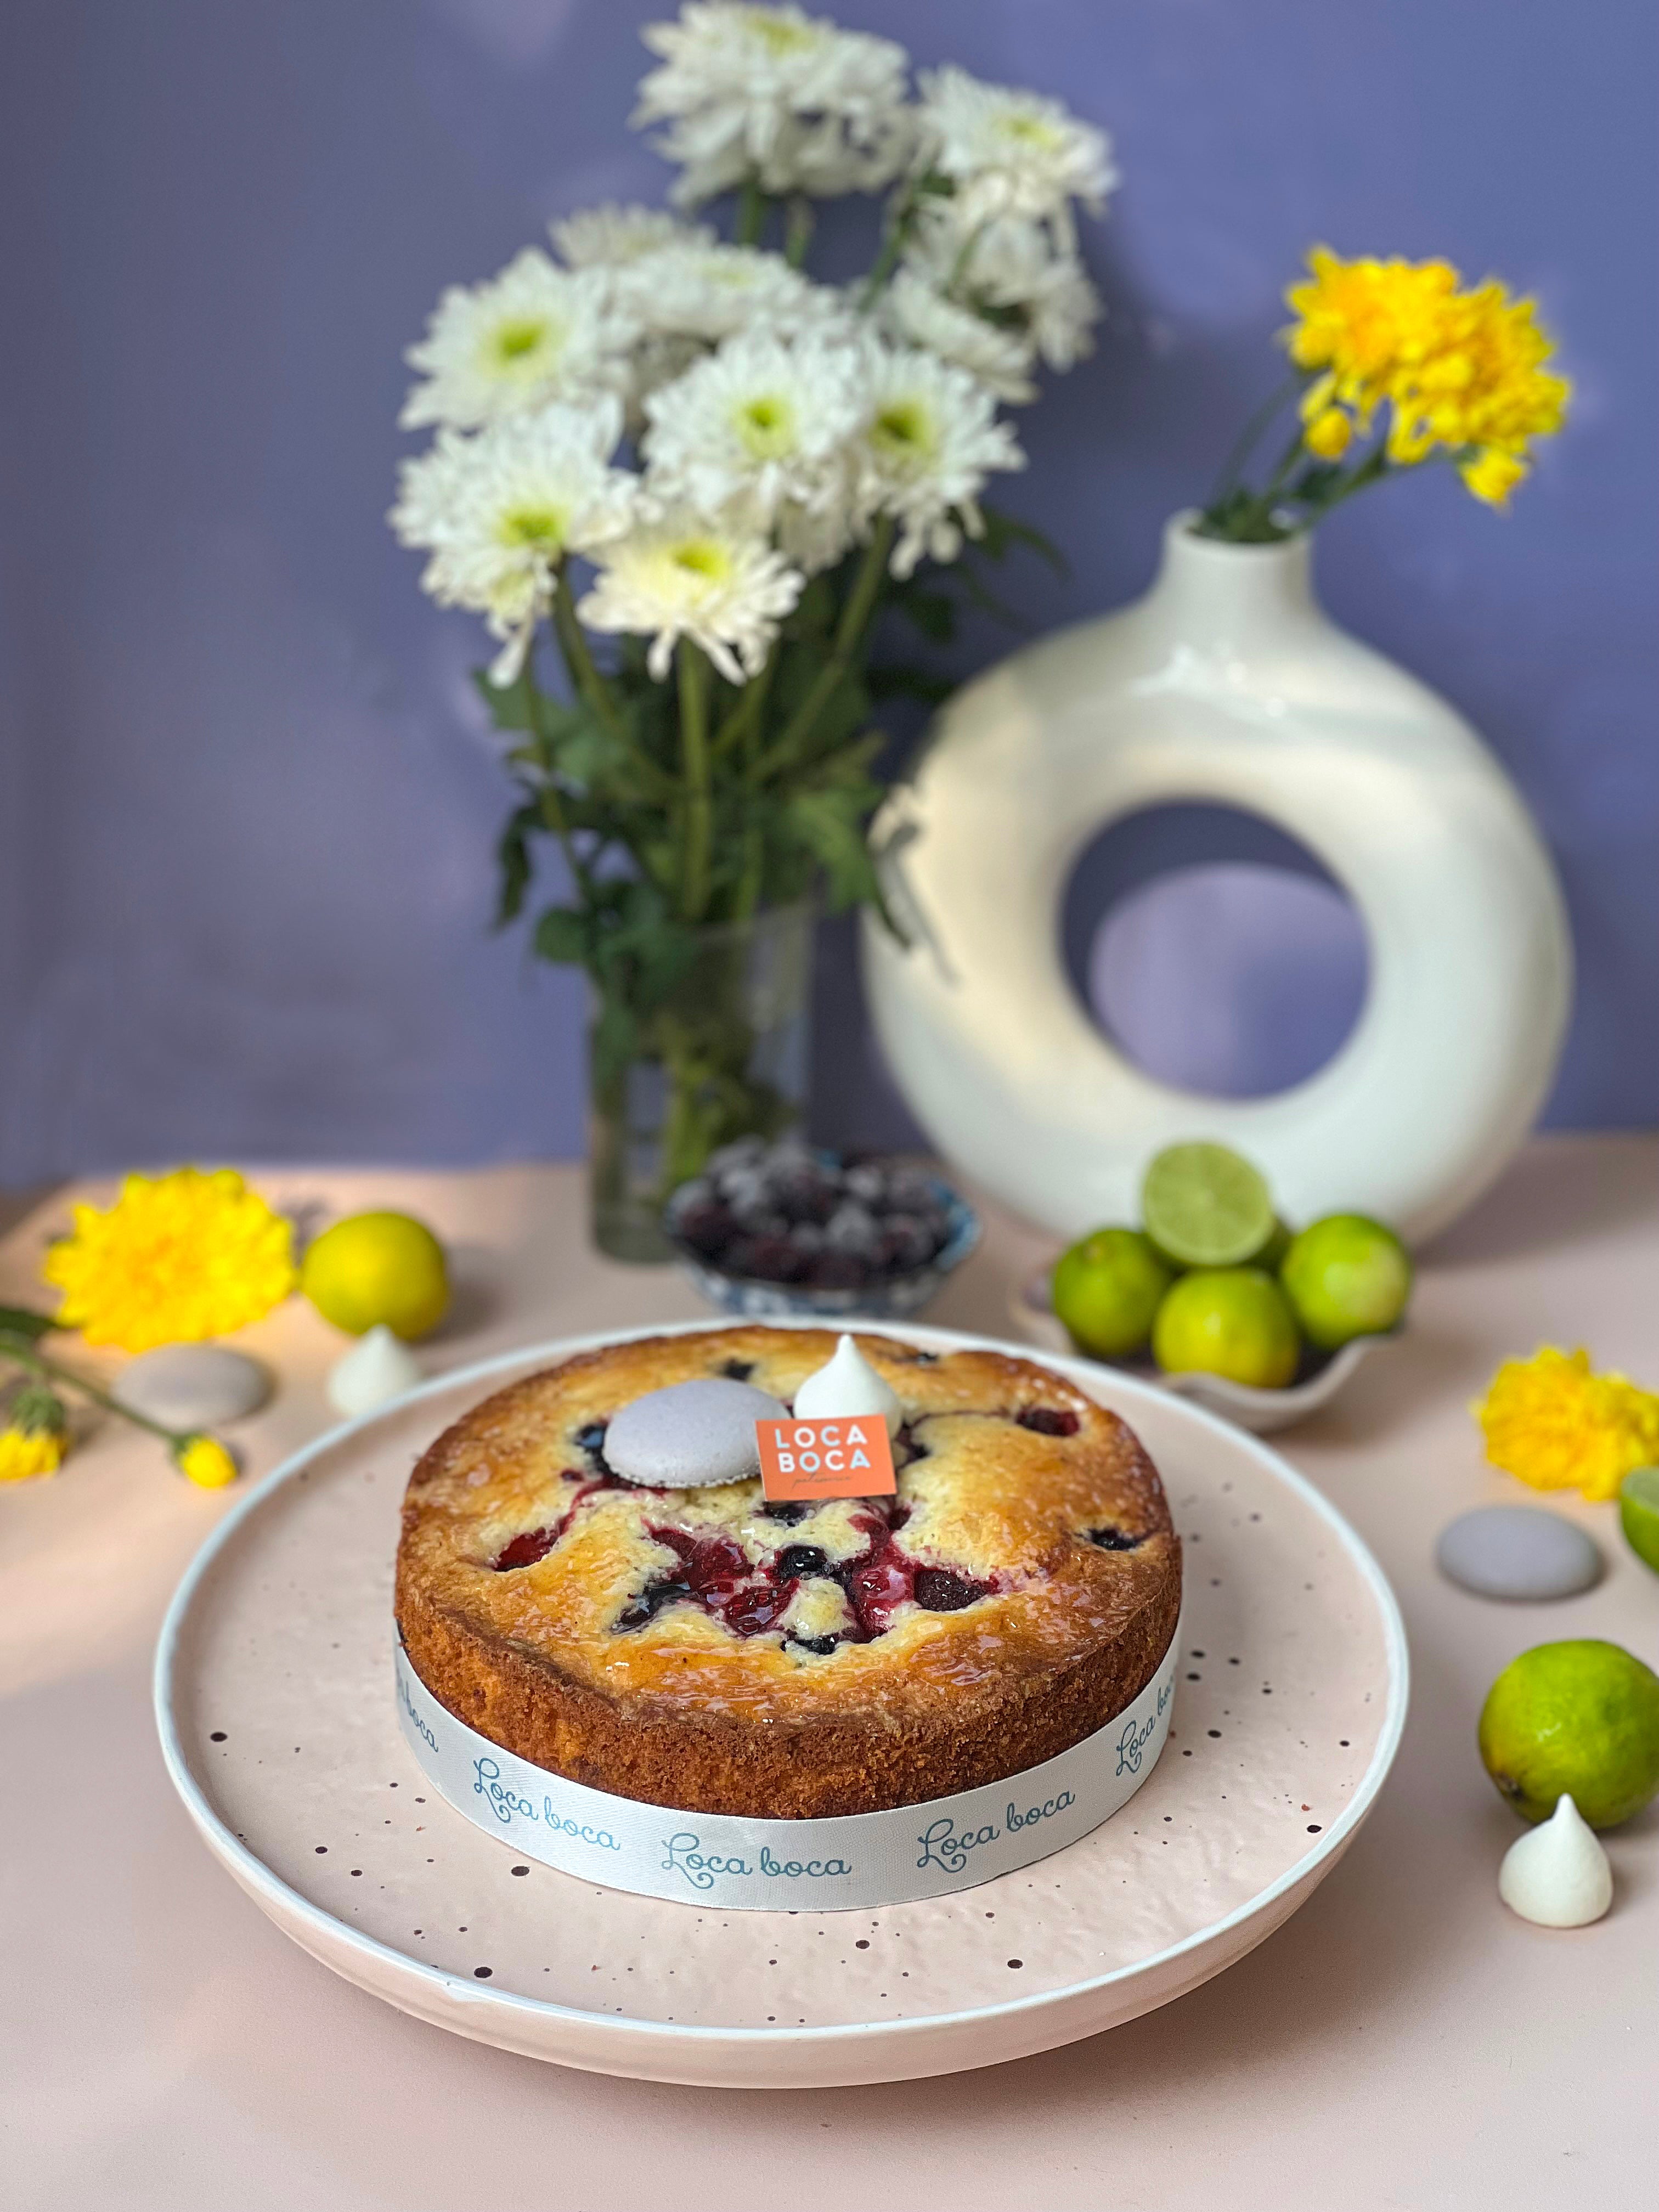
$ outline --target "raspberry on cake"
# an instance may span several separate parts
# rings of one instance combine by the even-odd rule
[[[434,1698],[477,1732],[520,1757],[597,1790],[686,1810],[777,1819],[839,1816],[926,1802],[1023,1771],[1082,1741],[1128,1705],[1152,1676],[1174,1633],[1181,1596],[1181,1550],[1155,1469],[1127,1426],[1080,1391],[1035,1363],[970,1348],[937,1355],[875,1335],[859,1335],[857,1348],[900,1399],[894,1498],[767,1505],[757,1480],[693,1489],[651,1489],[623,1480],[604,1455],[607,1424],[624,1407],[673,1382],[725,1376],[789,1403],[834,1344],[823,1331],[752,1326],[634,1340],[583,1355],[500,1391],[439,1437],[410,1477],[398,1559],[396,1616],[410,1661]]]

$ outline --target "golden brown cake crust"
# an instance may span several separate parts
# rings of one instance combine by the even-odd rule
[[[1181,1552],[1156,1470],[1127,1426],[1056,1375],[1031,1363],[977,1349],[933,1356],[866,1334],[858,1346],[902,1400],[897,1499],[769,1509],[757,1481],[699,1490],[647,1490],[619,1483],[603,1462],[603,1426],[623,1405],[673,1382],[733,1373],[786,1401],[834,1348],[826,1331],[750,1326],[634,1340],[580,1356],[500,1391],[441,1435],[414,1470],[404,1504],[397,1575],[397,1620],[412,1665],[439,1702],[481,1734],[517,1755],[597,1790],[694,1811],[775,1818],[825,1817],[925,1802],[1023,1771],[1101,1728],[1139,1694],[1168,1649],[1180,1607]]]

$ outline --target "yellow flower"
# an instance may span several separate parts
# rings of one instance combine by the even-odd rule
[[[1346,452],[1352,438],[1352,424],[1350,417],[1338,407],[1326,407],[1307,424],[1304,432],[1304,442],[1309,450],[1327,461],[1339,459]]]
[[[111,1344],[133,1352],[163,1344],[215,1337],[257,1319],[289,1294],[296,1282],[291,1225],[228,1169],[207,1173],[189,1166],[156,1178],[131,1174],[116,1204],[107,1211],[76,1205],[73,1234],[50,1247],[44,1277],[64,1291],[58,1325],[81,1328],[88,1345]]]
[[[1443,307],[1457,287],[1457,272],[1448,264],[1363,259],[1344,263],[1326,247],[1315,247],[1307,257],[1312,281],[1291,288],[1285,296],[1300,320],[1285,336],[1291,358],[1303,368],[1324,370],[1303,398],[1304,420],[1313,421],[1335,401],[1352,410],[1363,432],[1402,368],[1425,359],[1439,341]]]
[[[229,1450],[221,1443],[211,1436],[198,1435],[186,1438],[173,1452],[176,1463],[189,1480],[199,1486],[209,1488],[223,1486],[236,1480],[240,1471]]]
[[[1527,465],[1512,455],[1495,449],[1488,449],[1460,467],[1460,473],[1469,492],[1485,502],[1500,508],[1506,507],[1510,489],[1528,474]]]
[[[1488,1460],[1536,1488],[1577,1488],[1591,1499],[1611,1498],[1631,1468],[1659,1460],[1659,1399],[1616,1373],[1595,1375],[1584,1349],[1570,1354],[1543,1346],[1528,1361],[1507,1361],[1495,1373],[1486,1397],[1471,1407],[1484,1430]]]
[[[14,1424],[0,1430],[0,1484],[53,1474],[62,1463],[66,1449],[64,1434],[45,1428],[32,1430]]]
[[[1337,458],[1347,442],[1329,419],[1334,409],[1346,410],[1360,433],[1368,433],[1377,408],[1389,407],[1386,456],[1396,466],[1415,465],[1438,448],[1456,458],[1466,483],[1476,497],[1500,507],[1527,471],[1528,443],[1560,428],[1571,395],[1570,383],[1545,368],[1554,347],[1530,299],[1515,299],[1495,279],[1466,290],[1455,269],[1445,262],[1343,261],[1322,246],[1308,256],[1311,278],[1285,294],[1299,320],[1285,334],[1292,361],[1316,372],[1300,402],[1306,444],[1323,458]]]
[[[0,1429],[0,1483],[32,1479],[56,1473],[67,1452],[67,1416],[61,1397],[46,1382],[30,1382],[16,1392],[9,1406],[7,1425]]]

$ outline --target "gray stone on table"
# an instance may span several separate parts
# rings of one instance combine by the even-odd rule
[[[171,1429],[209,1429],[244,1418],[257,1411],[270,1395],[273,1378],[264,1364],[238,1350],[214,1344],[181,1344],[161,1346],[133,1358],[112,1385],[112,1395],[122,1405]]]
[[[1577,1523],[1547,1509],[1517,1505],[1494,1505],[1468,1511],[1447,1525],[1437,1541],[1435,1558],[1441,1572],[1453,1583],[1475,1595],[1506,1601],[1547,1601],[1574,1595],[1591,1587],[1603,1572],[1603,1556],[1593,1538]]]

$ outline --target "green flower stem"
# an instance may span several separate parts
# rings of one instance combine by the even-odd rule
[[[560,844],[573,882],[586,902],[593,902],[595,881],[577,850],[564,811],[562,797],[554,780],[555,768],[552,742],[540,716],[544,696],[534,678],[533,671],[527,671],[532,717],[546,764],[546,778],[536,795],[544,820]]]
[[[823,708],[849,669],[884,583],[895,526],[892,517],[884,517],[878,525],[841,615],[831,653],[824,662],[806,696],[775,742],[755,762],[750,780],[761,783],[789,764]]]
[[[174,1431],[118,1401],[97,1384],[38,1350],[32,1342],[0,1332],[0,1357],[12,1360],[46,1379],[76,1389],[100,1406],[164,1440],[174,1453],[183,1448],[195,1431]]]
[[[770,204],[757,177],[751,173],[745,179],[739,193],[735,228],[735,242],[741,246],[756,246],[763,236]]]
[[[815,230],[816,215],[811,201],[805,194],[797,193],[791,196],[787,204],[785,238],[785,258],[792,268],[799,269],[803,266]]]
[[[712,774],[708,727],[708,664],[699,648],[683,637],[677,648],[680,731],[686,795],[685,839],[681,904],[686,919],[695,923],[702,919],[708,902],[712,850]]]
[[[633,737],[611,690],[595,664],[585,633],[576,617],[562,566],[553,600],[554,629],[574,688],[640,771],[659,799],[671,796],[676,790],[675,780],[644,751]]]
[[[1205,513],[1218,509],[1237,486],[1245,462],[1269,423],[1291,396],[1300,390],[1305,380],[1300,374],[1292,374],[1272,392],[1250,416],[1225,462]]]
[[[867,311],[882,292],[896,267],[914,222],[921,191],[922,179],[911,179],[891,202],[880,250],[859,295],[860,309]]]

